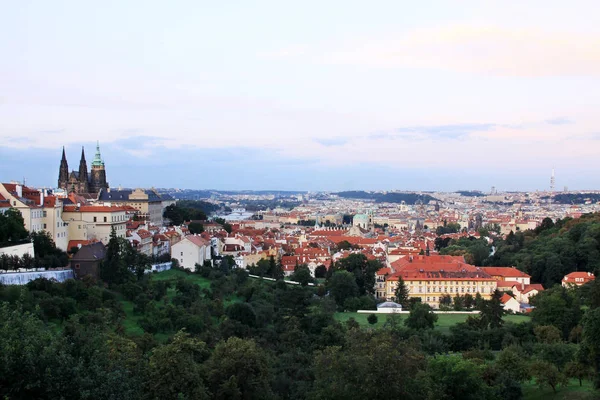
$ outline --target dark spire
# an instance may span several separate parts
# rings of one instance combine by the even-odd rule
[[[82,150],[80,163],[79,168],[79,180],[80,184],[84,184],[87,189],[88,179],[88,173],[87,164],[85,159],[85,155],[83,146],[82,145]]]
[[[59,171],[58,187],[61,188],[65,189],[67,188],[68,176],[69,178],[68,164],[66,158],[65,149],[63,145],[62,159],[61,160]]]

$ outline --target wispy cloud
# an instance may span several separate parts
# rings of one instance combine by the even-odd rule
[[[378,139],[394,139],[412,137],[419,138],[456,139],[461,138],[475,132],[489,131],[498,126],[497,124],[487,124],[459,124],[439,125],[423,126],[401,127],[389,132],[379,132],[368,135],[368,138],[377,140]]]
[[[556,117],[558,118],[549,119],[545,121],[547,124],[556,125],[564,125],[571,124],[574,122],[570,119],[565,117]]]
[[[549,76],[571,76],[575,75],[596,76],[600,75],[600,34],[592,32],[585,34],[572,32],[510,28],[506,27],[463,24],[432,28],[419,29],[395,34],[349,39],[342,42],[323,43],[310,49],[303,48],[303,52],[292,52],[282,51],[274,55],[283,58],[307,59],[314,62],[337,65],[341,64],[383,68],[410,68],[436,70],[448,70],[489,75],[530,77]]]
[[[334,138],[314,138],[313,141],[317,143],[327,147],[334,146],[340,146],[346,144],[350,141],[350,138],[336,137]]]

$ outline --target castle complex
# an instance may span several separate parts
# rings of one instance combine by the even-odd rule
[[[91,170],[88,174],[87,164],[83,147],[78,171],[73,170],[69,174],[69,170],[64,147],[63,150],[59,171],[58,187],[69,192],[73,192],[78,194],[83,193],[97,193],[102,189],[106,189],[109,187],[106,179],[105,165],[100,153],[99,144],[97,144],[95,156],[91,166]]]

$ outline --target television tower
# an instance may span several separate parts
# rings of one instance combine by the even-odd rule
[[[553,167],[552,170],[550,181],[550,201],[551,203],[553,198],[555,187],[555,171]]]

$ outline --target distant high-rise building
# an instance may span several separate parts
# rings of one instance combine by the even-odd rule
[[[553,167],[552,169],[550,183],[550,189],[551,193],[553,193],[555,189],[555,171]]]
[[[106,178],[105,166],[100,153],[99,144],[97,144],[95,156],[92,165],[90,173],[88,174],[87,164],[83,147],[78,171],[69,171],[64,146],[59,171],[58,187],[69,192],[82,193],[98,193],[101,189],[105,189],[109,187]]]

